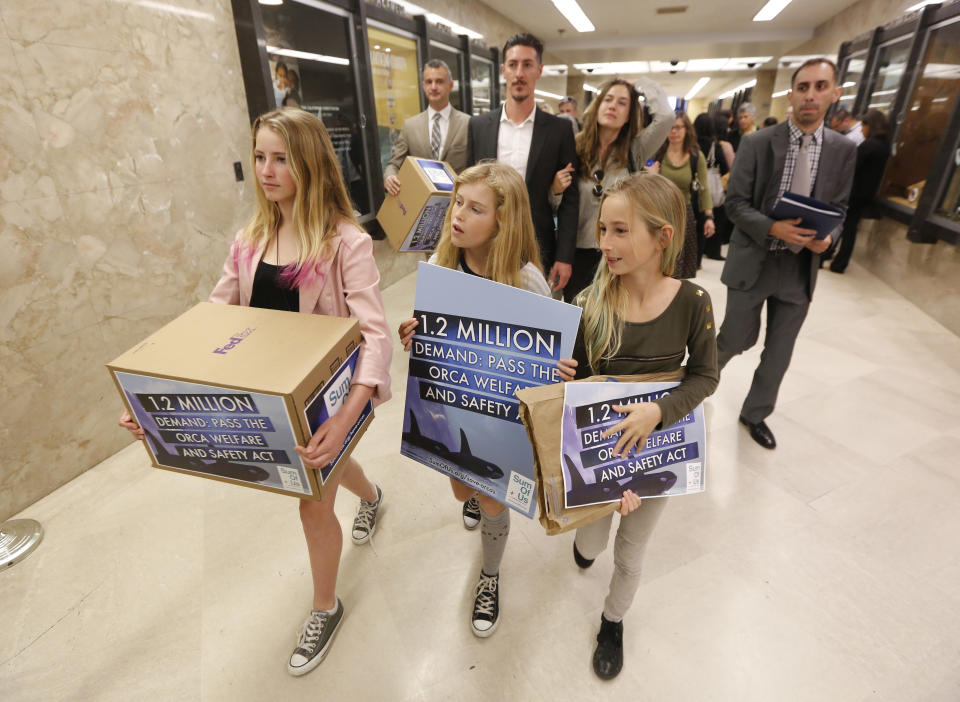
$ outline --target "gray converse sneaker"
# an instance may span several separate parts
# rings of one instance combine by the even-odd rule
[[[337,598],[336,610],[332,613],[320,610],[312,610],[299,631],[297,646],[289,659],[288,670],[291,675],[300,676],[309,672],[321,662],[327,653],[342,620],[344,608],[341,601]]]
[[[499,608],[498,575],[488,576],[481,571],[480,579],[476,587],[476,592],[472,618],[472,630],[475,635],[482,638],[490,636],[496,630],[499,620]]]
[[[378,510],[382,502],[383,494],[380,487],[376,485],[377,493],[377,499],[374,503],[361,499],[356,518],[355,518],[352,530],[352,540],[354,544],[361,545],[367,543],[375,532]]]
[[[480,524],[481,516],[480,508],[477,495],[475,494],[463,503],[462,514],[464,527],[469,530],[474,530]]]

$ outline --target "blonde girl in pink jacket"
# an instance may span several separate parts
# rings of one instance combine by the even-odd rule
[[[251,220],[233,239],[220,279],[210,296],[212,302],[357,318],[364,338],[350,391],[343,409],[320,426],[305,447],[296,447],[306,466],[319,469],[337,456],[347,434],[369,399],[377,404],[390,398],[389,366],[393,347],[384,314],[371,238],[358,226],[329,135],[320,120],[304,110],[290,108],[263,114],[253,124],[253,158],[256,181],[257,208]],[[355,544],[367,543],[374,530],[383,494],[365,475],[360,465],[352,458],[321,501],[300,499],[300,516],[307,543],[313,582],[313,602],[287,666],[292,675],[305,675],[323,660],[342,619],[344,608],[335,591],[343,535],[334,511],[337,481],[362,499],[351,535]],[[126,412],[119,423],[140,439],[143,431]]]

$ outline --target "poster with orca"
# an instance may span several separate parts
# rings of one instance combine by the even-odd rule
[[[536,510],[536,490],[532,449],[519,415],[519,403],[514,394],[517,389],[559,382],[556,366],[558,359],[571,357],[580,318],[578,307],[465,273],[425,263],[419,263],[414,316],[419,322],[411,345],[401,450],[402,454],[451,477],[531,518]]]
[[[313,494],[303,463],[294,449],[298,442],[291,428],[292,423],[283,396],[234,390],[222,387],[121,372],[114,372],[139,425],[145,430],[147,447],[157,465],[212,477],[224,478],[257,487],[268,487],[309,496]]]
[[[612,455],[619,433],[602,439],[603,432],[621,422],[626,414],[614,411],[613,406],[653,401],[669,393],[679,383],[673,382],[591,382],[587,383],[568,383],[565,387],[562,421],[561,464],[563,468],[566,508],[618,501],[625,490],[631,490],[640,497],[662,497],[700,492],[705,489],[705,423],[702,403],[674,425],[651,433],[639,450],[632,450],[622,459]]]

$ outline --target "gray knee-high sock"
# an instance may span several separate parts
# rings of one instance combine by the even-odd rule
[[[494,575],[498,574],[510,528],[510,508],[505,508],[498,514],[493,516],[489,515],[481,508],[481,519],[480,523],[482,546],[482,572],[488,575]]]

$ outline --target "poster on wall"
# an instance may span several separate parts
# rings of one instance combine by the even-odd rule
[[[272,78],[272,85],[277,108],[288,107],[300,107],[303,101],[301,82],[301,74],[298,59],[291,57],[270,54],[268,63]]]
[[[405,120],[421,112],[420,93],[420,82],[416,40],[377,28],[368,26],[367,30],[370,49],[370,62],[376,113],[382,170],[388,163],[393,145]]]
[[[702,403],[674,425],[651,433],[639,450],[631,450],[623,459],[612,454],[619,435],[602,438],[603,433],[623,420],[625,414],[613,410],[614,406],[654,401],[668,393],[679,384],[675,382],[580,382],[566,384],[562,420],[561,463],[564,475],[565,503],[567,508],[618,501],[628,488],[642,498],[690,494],[705,490],[705,426]]]
[[[115,371],[116,379],[127,399],[137,422],[145,430],[147,447],[157,465],[212,477],[225,478],[255,487],[265,487],[306,495],[313,494],[305,468],[294,448],[298,442],[291,428],[292,423],[283,396],[245,391],[234,391],[221,387]]]
[[[518,389],[558,382],[557,360],[571,357],[581,313],[578,307],[472,275],[424,263],[419,263],[414,316],[419,322],[411,346],[401,453],[459,481],[531,518],[537,502],[532,450],[519,414],[519,403],[514,394]]]

